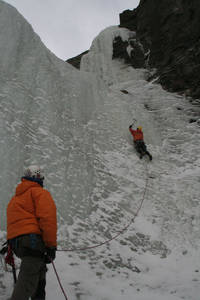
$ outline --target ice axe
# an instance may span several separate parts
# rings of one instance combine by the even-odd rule
[[[132,126],[138,121],[136,119],[133,119],[131,126]]]

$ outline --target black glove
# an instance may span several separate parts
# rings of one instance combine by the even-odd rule
[[[48,264],[50,263],[55,259],[56,255],[56,249],[57,251],[56,247],[46,247],[45,256],[45,263]]]
[[[132,128],[132,124],[128,127],[131,128]]]
[[[8,246],[4,246],[0,251],[1,256],[2,255],[5,255],[6,252],[7,254]]]
[[[2,255],[6,255],[4,254],[7,253],[8,249],[8,242],[6,242],[2,245],[2,249],[0,250],[0,254]]]

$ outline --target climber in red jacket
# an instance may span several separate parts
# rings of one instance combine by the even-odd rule
[[[129,126],[129,130],[131,133],[134,139],[134,145],[136,149],[136,151],[140,154],[140,158],[141,160],[143,156],[147,154],[148,155],[150,160],[152,160],[152,156],[147,150],[147,148],[145,144],[143,139],[144,139],[143,135],[142,128],[140,125],[136,130],[132,129],[133,124]]]

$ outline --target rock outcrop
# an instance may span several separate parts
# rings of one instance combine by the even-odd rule
[[[127,10],[120,14],[120,26],[124,27],[136,32],[137,41],[143,46],[146,60],[146,66],[152,69],[156,69],[155,76],[159,77],[158,81],[165,88],[170,91],[183,93],[194,98],[200,98],[200,4],[199,0],[170,0],[166,1],[154,0],[141,0],[139,6],[133,10]],[[115,49],[115,53],[118,51]]]
[[[66,61],[75,67],[75,68],[80,69],[80,64],[82,56],[88,53],[88,50],[75,57],[69,59]]]
[[[134,37],[127,41],[122,41],[121,37],[116,37],[113,44],[113,59],[117,58],[124,59],[124,61],[135,68],[148,68],[152,71],[152,78],[158,78],[157,80],[163,87],[169,91],[182,93],[195,99],[200,99],[200,4],[199,0],[170,0],[166,1],[154,0],[141,0],[139,6],[133,10],[126,10],[120,14],[120,27],[124,27],[136,33]],[[88,50],[79,55],[66,61],[79,69],[82,56],[88,52]]]
[[[136,37],[133,37],[126,41],[122,41],[121,37],[119,36],[114,39],[113,46],[113,59],[118,58],[124,59],[125,63],[130,64],[132,67],[137,68],[144,68],[145,66],[145,58],[144,51],[143,47],[139,41],[137,41]]]

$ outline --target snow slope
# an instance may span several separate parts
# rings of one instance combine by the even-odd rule
[[[131,300],[198,300],[200,289],[199,285],[200,277],[199,247],[200,241],[200,211],[199,207],[200,181],[199,128],[197,123],[189,123],[193,108],[188,99],[165,91],[158,85],[146,81],[147,71],[134,69],[126,65],[121,61],[112,61],[112,42],[114,37],[119,35],[124,39],[133,38],[135,34],[125,29],[114,27],[107,28],[95,39],[88,55],[83,56],[80,72],[55,57],[41,42],[24,19],[10,6],[0,1],[0,26],[5,29],[0,32],[0,62],[2,71],[0,75],[1,153],[1,226],[5,225],[5,208],[23,171],[23,167],[32,162],[43,165],[46,173],[46,186],[51,192],[58,208],[59,224],[59,250],[84,247],[95,245],[109,239],[129,224],[138,210],[138,215],[128,229],[115,240],[103,246],[85,251],[57,252],[56,267],[64,287],[70,300]],[[133,119],[137,120],[136,125],[143,125],[146,144],[153,157],[151,164],[147,159],[140,160],[134,150],[128,127]],[[48,273],[47,300],[64,299],[51,266]],[[6,300],[10,294],[12,283],[11,273],[5,273],[1,267],[0,272],[0,300]],[[2,230],[1,239],[6,235]],[[120,91],[127,90],[127,95]]]

